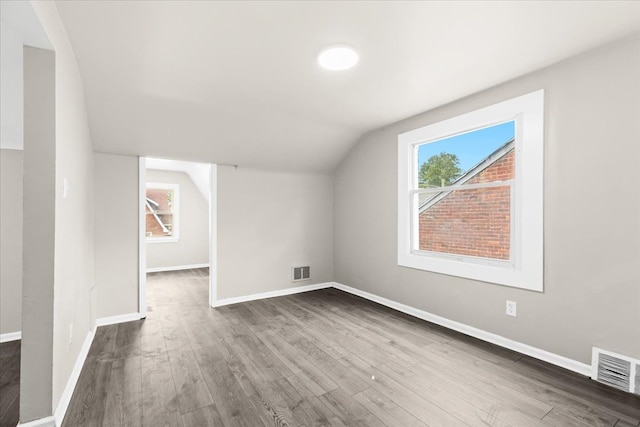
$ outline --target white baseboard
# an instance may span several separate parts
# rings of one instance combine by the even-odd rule
[[[94,337],[94,331],[90,330],[87,335],[75,362],[73,369],[58,403],[56,410],[54,415],[23,423],[19,423],[17,427],[52,427],[61,426],[75,389]]]
[[[17,427],[56,427],[56,420],[54,416],[50,416],[48,417],[42,418],[24,423],[18,423]]]
[[[288,295],[332,287],[369,300],[421,319],[479,339],[552,364],[585,376],[590,376],[592,368],[590,365],[525,344],[455,321],[397,302],[336,282],[329,282],[312,285],[288,288],[281,290],[219,300],[214,303],[212,307],[220,307],[226,305],[261,299]]]
[[[54,414],[55,425],[61,426],[72,397],[75,388],[88,354],[95,335],[94,330],[90,330],[87,335],[79,353],[70,376],[64,389]]]
[[[147,273],[158,272],[174,271],[190,269],[209,268],[208,262],[203,264],[197,264],[185,265],[165,267],[159,267],[147,268],[146,271]]]
[[[440,316],[366,292],[340,283],[333,283],[335,288],[364,298],[396,310],[427,321],[462,333],[479,339],[532,357],[580,374],[586,376],[591,376],[591,366],[587,364],[515,341],[456,321],[450,320]]]
[[[219,307],[227,305],[256,300],[289,295],[333,287],[421,319],[462,333],[532,357],[552,364],[588,377],[591,373],[592,366],[540,349],[452,320],[400,303],[336,282],[327,282],[244,296],[223,299],[215,302],[213,307]],[[43,418],[25,423],[20,423],[17,427],[54,427],[62,423],[94,337],[94,332],[90,331],[86,338],[56,410],[54,416]],[[137,320],[141,318],[139,313],[128,314],[97,319],[97,326],[101,326]],[[19,336],[19,332],[8,334],[3,334],[2,338],[7,335]]]
[[[8,342],[18,340],[22,339],[21,338],[21,331],[16,331],[18,332],[12,332],[8,333],[0,334],[0,343]]]
[[[139,320],[143,317],[139,313],[135,312],[136,313],[132,313],[108,317],[100,318],[96,320],[96,326],[104,326],[121,323]]]
[[[325,283],[314,284],[303,286],[293,287],[279,290],[261,293],[238,297],[235,297],[218,300],[213,303],[212,307],[217,307],[244,302],[256,300],[276,297],[289,295],[299,293],[328,288],[332,287],[334,284],[330,281]]]

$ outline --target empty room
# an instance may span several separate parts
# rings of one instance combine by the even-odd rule
[[[0,427],[151,426],[355,426],[640,427],[640,1],[340,1],[0,0]]]

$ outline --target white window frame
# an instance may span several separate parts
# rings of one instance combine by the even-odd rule
[[[145,199],[146,197],[146,190],[150,189],[173,190],[173,199],[172,201],[173,213],[172,236],[152,237],[145,237],[147,243],[151,244],[162,243],[174,243],[179,242],[180,236],[180,188],[179,184],[171,183],[146,183],[145,188]],[[145,212],[145,219],[146,217],[146,210]]]
[[[544,271],[543,262],[543,223],[544,91],[540,90],[398,135],[398,265],[408,267],[508,286],[542,292]],[[468,256],[421,251],[416,249],[418,228],[417,203],[417,151],[419,145],[503,123],[515,120],[515,182],[493,185],[510,185],[512,191],[511,260],[504,261]],[[461,189],[473,187],[461,185]]]

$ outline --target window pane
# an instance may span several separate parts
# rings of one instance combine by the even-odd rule
[[[451,185],[472,184],[483,182],[505,181],[514,178],[514,152],[515,121],[505,123],[424,144],[418,146],[418,188],[431,188]]]
[[[146,237],[163,237],[172,236],[173,224],[173,208],[174,192],[170,189],[147,188],[146,193]]]
[[[419,236],[418,249],[420,250],[503,260],[510,260],[511,198],[511,186],[504,186],[443,192],[426,196],[421,194],[419,198],[418,217]]]

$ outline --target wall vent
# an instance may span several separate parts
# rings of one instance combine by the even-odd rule
[[[640,394],[640,361],[621,355],[594,347],[592,359],[592,379],[615,388],[631,393]]]
[[[297,282],[307,280],[311,279],[310,278],[310,266],[295,266],[297,267],[292,267],[292,282]]]

